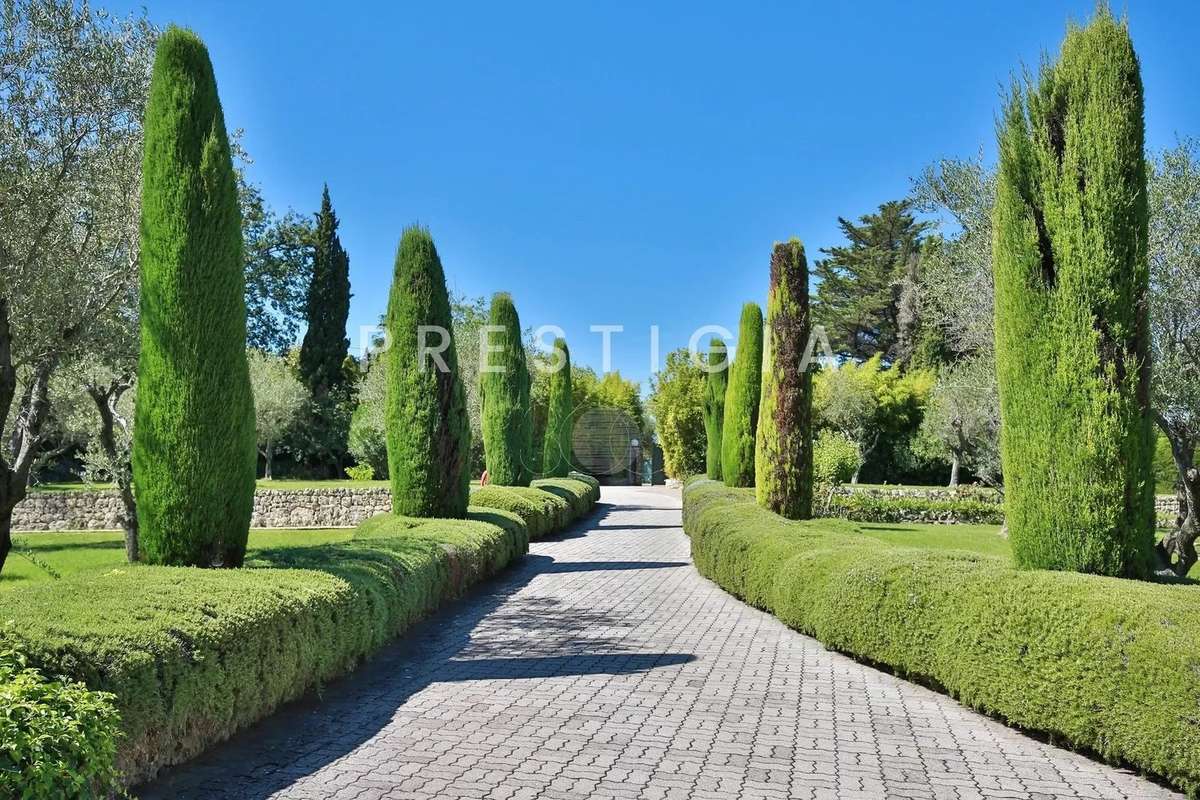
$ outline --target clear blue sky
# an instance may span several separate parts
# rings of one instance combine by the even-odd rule
[[[836,216],[855,217],[908,192],[911,177],[936,158],[994,152],[994,119],[1001,87],[1021,62],[1036,64],[1043,50],[1057,51],[1068,19],[1089,17],[1095,2],[747,3],[671,2],[418,3],[238,2],[147,0],[152,21],[188,25],[205,38],[213,57],[228,126],[246,129],[245,144],[256,162],[251,173],[275,208],[317,209],[322,183],[328,181],[352,266],[351,340],[357,346],[359,325],[374,324],[385,307],[394,250],[403,226],[418,220],[432,229],[452,290],[475,296],[510,290],[525,325],[556,324],[566,329],[575,360],[600,367],[600,336],[587,331],[590,324],[624,324],[625,332],[614,338],[614,368],[639,381],[649,377],[649,325],[661,325],[662,352],[685,344],[692,330],[706,323],[735,329],[741,303],[765,297],[769,251],[773,241],[799,235],[810,254],[839,240]],[[1148,144],[1155,148],[1173,144],[1177,135],[1199,135],[1200,3],[1129,0],[1127,10],[1146,85]],[[142,3],[99,2],[112,10],[136,10]]]

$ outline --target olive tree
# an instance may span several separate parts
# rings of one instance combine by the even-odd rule
[[[247,355],[250,379],[254,401],[257,445],[265,461],[264,478],[268,480],[272,479],[272,469],[275,446],[291,426],[297,421],[309,402],[310,394],[289,363],[281,357],[251,349]]]

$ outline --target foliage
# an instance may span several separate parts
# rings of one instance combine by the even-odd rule
[[[811,331],[808,283],[808,268],[803,245],[797,238],[785,243],[776,243],[772,251],[764,343],[760,407],[755,452],[756,496],[759,504],[790,519],[806,519],[812,515],[813,484],[812,413],[812,377],[804,358]]]
[[[990,355],[977,355],[965,358],[943,369],[938,375],[924,412],[917,446],[924,452],[938,458],[948,458],[952,464],[949,486],[958,486],[960,467],[966,467],[984,482],[994,484],[1000,477],[999,437],[1000,433],[999,401],[996,395],[995,367]]]
[[[274,448],[289,428],[299,420],[302,411],[307,407],[309,396],[306,387],[297,377],[289,364],[282,358],[252,349],[246,354],[254,402],[257,443],[266,461],[265,478],[271,479]]]
[[[928,369],[911,369],[903,373],[897,367],[884,368],[881,357],[877,355],[860,364],[849,361],[831,369],[822,369],[815,377],[813,383],[813,404],[816,417],[823,426],[839,432],[856,444],[864,464],[876,453],[889,447],[893,449],[915,433],[920,423],[925,405],[934,381],[934,372]],[[851,481],[857,483],[860,472],[856,473]]]
[[[484,297],[470,298],[463,296],[451,295],[452,330],[458,351],[459,372],[465,393],[471,434],[471,446],[470,475],[479,476],[485,467],[482,427],[482,414],[480,398],[480,350],[483,327],[488,324],[488,303]]]
[[[418,619],[497,572],[527,551],[528,533],[521,519],[497,507],[472,506],[467,520],[421,519],[384,514],[364,522],[349,541],[306,547],[283,547],[256,552],[244,570],[205,571],[163,567],[86,571],[5,595],[5,615],[14,620],[14,637],[35,666],[114,694],[123,733],[117,763],[131,783],[146,780],[165,766],[184,761],[303,694],[347,672]],[[578,497],[592,498],[593,487],[582,481],[560,479],[549,484],[569,487]],[[549,493],[554,508],[577,508]],[[492,487],[493,493],[549,491]]]
[[[848,481],[857,473],[863,463],[857,444],[841,432],[826,429],[819,432],[814,442],[813,459],[813,479],[815,484],[827,487],[835,486]]]
[[[350,297],[349,259],[337,233],[339,223],[331,203],[328,187],[325,185],[313,235],[314,247],[313,269],[306,300],[306,330],[299,356],[299,370],[301,378],[314,396],[322,396],[344,383],[343,363],[347,355],[349,344],[346,334]]]
[[[703,408],[706,444],[705,460],[707,477],[717,480],[722,480],[721,457],[723,421],[729,371],[728,352],[724,341],[714,337],[710,342],[710,348],[706,361],[706,376]]]
[[[1003,470],[1006,484],[1007,518],[1016,561],[1022,566],[1140,577],[1151,570],[1154,524],[1148,320],[1148,220],[1142,88],[1138,62],[1126,27],[1101,6],[1090,25],[1070,28],[1057,62],[1044,65],[1036,83],[1014,87],[999,130],[1000,161],[994,217],[996,360],[1001,404]]]
[[[832,493],[822,516],[842,518],[860,522],[883,523],[913,522],[917,521],[962,524],[989,524],[1000,525],[1004,523],[1004,513],[1002,505],[996,502],[966,495],[952,499],[938,499],[914,496],[881,496],[858,491],[847,493]]]
[[[929,223],[917,221],[912,214],[910,200],[885,202],[875,213],[863,215],[857,224],[839,216],[838,223],[849,244],[821,250],[827,257],[816,262],[813,269],[818,285],[812,306],[814,321],[825,328],[834,351],[843,357],[864,360],[878,354],[892,362],[906,364],[913,354],[917,331],[917,321],[911,295],[917,286],[921,237]]]
[[[375,471],[373,467],[369,462],[348,467],[344,470],[348,478],[354,481],[361,481],[363,482],[375,480]]]
[[[471,505],[502,509],[520,517],[528,530],[529,539],[535,540],[562,529],[574,517],[570,503],[558,495],[532,487],[511,487],[491,485],[472,489]]]
[[[82,683],[49,681],[38,671],[27,666],[25,658],[4,639],[0,637],[0,708],[5,710],[0,716],[0,795],[17,800],[39,800],[43,798],[93,798],[119,792],[121,787],[114,766],[119,719],[108,694],[89,691]]]
[[[385,354],[387,388],[385,412],[387,447],[394,513],[423,517],[463,517],[466,513],[469,483],[470,429],[451,326],[451,313],[442,265],[428,229],[413,225],[405,230],[397,251],[387,313],[386,328],[392,344]],[[449,338],[438,362],[428,351],[421,353],[421,345],[437,348],[440,333]],[[440,330],[422,330],[431,326]]]
[[[692,361],[689,350],[681,348],[667,354],[664,368],[651,378],[651,391],[648,406],[655,419],[657,433],[663,452],[665,470],[668,476],[680,479],[705,472],[706,444],[704,409],[704,396],[707,386],[706,373]]]
[[[360,465],[367,464],[373,468],[374,474],[382,478],[388,477],[385,413],[387,388],[387,362],[385,358],[372,356],[368,359],[366,368],[357,387],[357,402],[351,418],[348,437],[348,450]]]
[[[146,115],[141,222],[141,343],[133,454],[141,558],[152,563],[204,566],[239,566],[242,562],[252,509],[256,457],[253,402],[247,365],[242,240],[235,179],[212,67],[203,43],[191,32],[170,27],[159,40]]]
[[[502,486],[528,486],[534,472],[532,449],[532,419],[530,403],[530,389],[531,379],[518,315],[511,297],[506,293],[498,293],[493,297],[486,331],[487,362],[481,365],[480,389],[485,456],[490,482]]]
[[[557,367],[549,376],[549,382],[547,419],[542,450],[543,474],[548,477],[566,477],[571,470],[574,403],[572,395],[572,372],[569,349],[564,339],[558,338],[554,341],[553,351],[560,360]]]
[[[136,290],[138,271],[137,226],[143,115],[157,31],[143,17],[120,19],[67,0],[13,0],[0,6],[0,209],[0,501],[0,570],[10,547],[8,513],[24,496],[34,464],[45,441],[49,385],[56,368],[103,347],[112,309],[125,305]]]
[[[1060,572],[1014,570],[1005,559],[966,552],[895,546],[859,532],[857,524],[837,520],[789,521],[756,506],[752,494],[705,481],[691,484],[684,492],[684,523],[698,570],[726,590],[828,646],[944,689],[965,705],[987,712],[1022,728],[1046,732],[1066,744],[1161,777],[1187,791],[1200,792],[1200,737],[1191,712],[1200,702],[1200,689],[1191,666],[1200,661],[1200,594],[1191,586],[1169,586]]]
[[[760,307],[751,301],[743,306],[739,327],[739,336],[729,378],[722,428],[722,472],[724,481],[731,486],[753,486],[755,482],[755,448],[761,390],[762,355],[763,347],[763,317]]]

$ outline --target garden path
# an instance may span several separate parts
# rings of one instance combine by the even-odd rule
[[[939,694],[836,654],[727,594],[695,572],[680,524],[679,493],[647,488],[607,488],[597,513],[559,537],[535,543],[522,563],[419,626],[348,677],[326,688],[323,699],[296,704],[139,792],[143,798],[311,798],[315,800],[418,798],[690,798],[838,798],[1144,798],[1176,796],[1153,783],[1020,734]]]

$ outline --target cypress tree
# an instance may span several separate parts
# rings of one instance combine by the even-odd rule
[[[1153,443],[1149,411],[1147,204],[1142,87],[1138,61],[1126,28],[1102,7],[1090,25],[1070,28],[1057,62],[1043,66],[1037,83],[1014,88],[999,128],[1000,161],[994,219],[996,350],[1002,421],[1002,449],[1007,522],[1016,563],[1023,567],[1072,570],[1122,576],[1142,576],[1150,569],[1154,526],[1152,463]]]
[[[344,383],[343,363],[347,355],[349,346],[346,331],[350,300],[349,259],[337,233],[339,222],[331,204],[328,185],[323,190],[321,207],[316,217],[313,270],[308,290],[306,306],[307,329],[302,344],[299,360],[299,373],[314,398],[321,398]]]
[[[532,477],[532,417],[530,411],[530,379],[517,311],[510,295],[502,292],[494,295],[490,309],[488,327],[485,331],[488,361],[480,367],[481,416],[486,466],[491,484],[506,486],[528,486]]]
[[[730,372],[723,418],[721,467],[724,482],[731,487],[747,487],[755,485],[755,450],[761,387],[763,336],[763,318],[761,309],[756,303],[750,302],[744,305],[740,321],[737,348]]]
[[[706,382],[703,411],[706,436],[706,473],[708,478],[715,480],[722,480],[721,456],[723,420],[729,368],[727,348],[723,340],[714,337],[710,342],[710,348],[707,364],[708,370]]]
[[[570,354],[566,341],[558,337],[554,343],[554,350],[559,354],[560,366],[550,377],[547,424],[545,433],[543,452],[544,464],[543,471],[546,477],[565,477],[571,469],[573,404]]]
[[[385,325],[392,344],[386,352],[387,385],[385,423],[393,512],[407,516],[461,518],[466,515],[469,493],[470,428],[464,388],[460,376],[449,301],[442,265],[428,229],[415,225],[405,229],[397,251]]]
[[[147,563],[204,566],[240,566],[244,556],[252,510],[257,452],[253,401],[246,357],[246,316],[241,224],[236,182],[212,66],[205,45],[190,31],[171,26],[158,41],[145,120],[141,228],[140,355],[132,464],[137,498],[140,556]]]
[[[756,497],[760,505],[790,519],[811,518],[813,457],[811,372],[801,368],[811,328],[808,286],[808,269],[803,245],[797,238],[785,243],[776,243],[772,251],[764,344],[762,383],[756,453]]]

